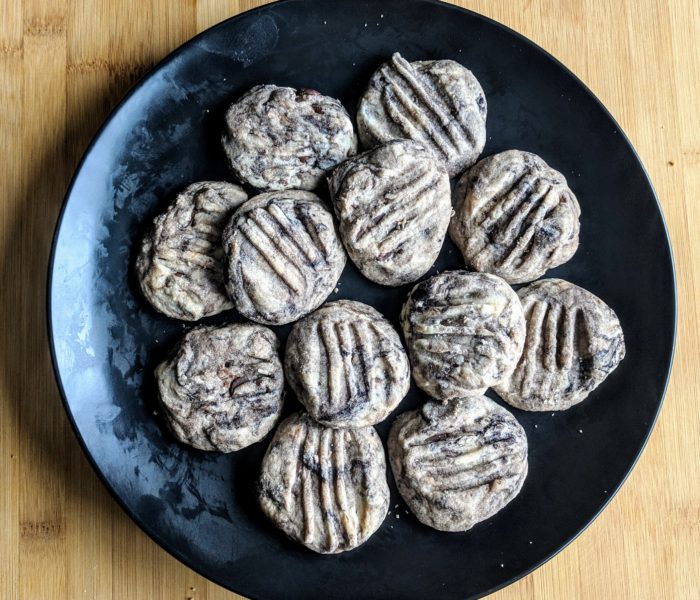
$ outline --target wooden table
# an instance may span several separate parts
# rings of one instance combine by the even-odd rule
[[[149,67],[191,36],[225,18],[264,2],[240,0],[0,0],[0,308],[0,599],[231,599],[236,597],[182,566],[142,533],[117,506],[91,470],[69,426],[54,382],[47,346],[45,324],[45,278],[51,236],[67,183],[84,149],[110,108]],[[674,373],[659,422],[635,471],[602,516],[571,546],[536,572],[495,596],[502,598],[695,598],[700,592],[700,386],[699,345],[700,245],[694,238],[700,235],[700,1],[694,0],[476,0],[458,2],[520,31],[563,61],[591,88],[616,117],[639,152],[660,197],[673,242],[677,271],[680,312]]]

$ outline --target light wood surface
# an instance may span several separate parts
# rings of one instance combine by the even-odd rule
[[[264,2],[240,0],[0,0],[0,569],[0,599],[234,599],[234,595],[200,577],[176,561],[143,534],[115,504],[88,465],[69,426],[52,375],[45,330],[45,279],[51,236],[67,183],[86,145],[112,106],[149,67],[191,36],[225,18]],[[699,361],[700,227],[700,1],[691,0],[477,0],[458,2],[524,33],[564,62],[595,92],[629,134],[656,186],[672,238],[677,270],[679,302],[678,339],[673,377],[658,424],[635,471],[602,516],[567,549],[536,572],[494,596],[500,598],[569,598],[622,599],[697,598],[700,593],[700,394]]]

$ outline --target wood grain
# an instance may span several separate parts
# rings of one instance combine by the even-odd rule
[[[104,3],[85,0],[0,0],[0,325],[0,597],[4,599],[232,599],[236,597],[187,569],[149,540],[117,507],[88,465],[68,425],[55,387],[47,348],[45,324],[45,275],[52,232],[68,180],[89,140],[111,107],[149,67],[190,36],[225,18],[263,3],[255,0],[112,0]],[[594,91],[622,125],[642,157],[659,194],[673,242],[677,270],[680,313],[674,373],[659,423],[635,471],[602,516],[565,551],[533,574],[497,594],[496,598],[697,598],[700,588],[700,480],[697,475],[700,444],[699,310],[700,274],[700,105],[700,3],[695,0],[478,0],[458,2],[522,32],[563,61]]]

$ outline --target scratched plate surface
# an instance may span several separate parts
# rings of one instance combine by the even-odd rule
[[[565,68],[524,38],[480,16],[436,2],[398,0],[377,2],[291,0],[252,11],[216,26],[181,47],[145,78],[115,110],[88,150],[69,190],[55,237],[48,297],[51,341],[58,382],[77,434],[101,478],[133,519],[161,545],[191,567],[232,590],[254,598],[460,598],[476,596],[503,585],[533,569],[573,539],[607,503],[633,465],[653,425],[664,392],[673,346],[675,310],[673,267],[663,221],[652,188],[631,146],[604,108]],[[617,311],[625,332],[629,354],[618,369],[586,402],[561,414],[513,412],[526,429],[530,446],[530,472],[521,494],[498,515],[464,534],[439,533],[424,526],[408,513],[391,479],[391,510],[380,530],[360,549],[338,556],[319,556],[289,541],[264,519],[256,504],[252,485],[269,438],[231,456],[199,452],[174,442],[155,414],[153,368],[188,327],[156,313],[139,297],[131,274],[136,244],[151,219],[169,203],[174,192],[192,181],[228,177],[219,141],[225,107],[249,87],[262,82],[313,88],[340,99],[352,114],[370,73],[396,49],[410,59],[451,58],[468,66],[480,80],[488,101],[488,140],[484,155],[515,147],[535,152],[566,175],[582,207],[581,246],[571,262],[549,273],[570,280],[598,294]],[[399,309],[408,288],[385,288],[364,280],[350,263],[333,298],[353,298],[372,304],[397,324]],[[426,398],[414,387],[396,412],[377,428],[383,438],[397,413],[420,405]],[[433,272],[463,266],[453,245],[447,240]],[[206,322],[239,321],[234,311]],[[285,413],[300,407],[289,393]],[[284,342],[289,327],[275,328]]]

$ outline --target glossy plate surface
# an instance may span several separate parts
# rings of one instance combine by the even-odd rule
[[[594,518],[629,473],[651,430],[663,396],[672,357],[675,322],[675,291],[671,252],[657,200],[636,154],[609,114],[573,74],[528,40],[481,16],[431,1],[290,0],[248,12],[210,29],[178,49],[145,78],[116,109],[90,146],[68,193],[55,238],[48,296],[51,341],[57,378],[78,437],[102,479],[133,519],[156,541],[186,564],[226,587],[253,598],[460,598],[480,595],[522,576],[566,545]],[[420,524],[406,509],[392,481],[391,511],[380,530],[360,549],[338,556],[319,556],[289,541],[261,516],[253,496],[253,482],[269,439],[233,455],[206,454],[175,443],[155,415],[153,368],[188,327],[155,313],[138,295],[131,272],[136,245],[151,219],[171,201],[174,192],[193,181],[228,177],[219,141],[225,107],[249,87],[262,82],[313,88],[340,99],[352,113],[371,72],[396,49],[409,59],[451,58],[471,68],[483,86],[488,102],[488,139],[484,156],[513,147],[535,152],[566,175],[582,206],[581,245],[572,261],[548,274],[579,284],[603,298],[618,313],[627,339],[627,358],[590,399],[563,413],[532,414],[512,409],[528,434],[531,470],[520,496],[495,517],[464,534],[440,533]],[[397,324],[400,305],[409,288],[387,289],[363,279],[349,262],[335,298],[353,298],[372,304]],[[457,250],[448,240],[432,272],[462,266]],[[394,415],[378,427],[383,438],[396,413],[418,406],[425,398],[414,387]],[[237,320],[233,312],[207,322]],[[285,413],[299,408],[290,394]],[[276,329],[283,340],[289,328]]]

